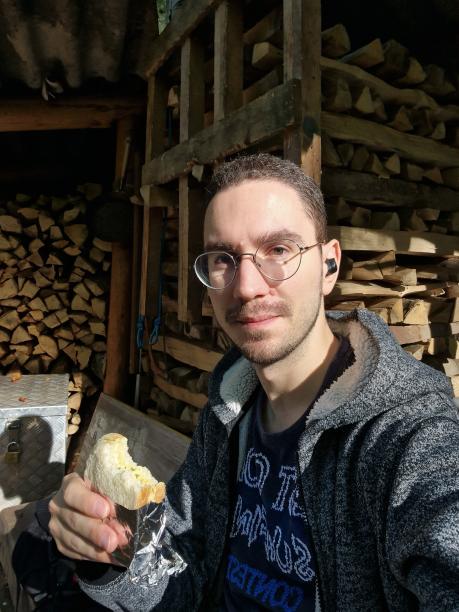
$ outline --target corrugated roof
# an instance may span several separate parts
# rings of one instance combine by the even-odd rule
[[[79,88],[90,79],[101,78],[113,83],[130,74],[143,75],[151,42],[158,34],[156,0],[0,0],[0,92],[19,82],[33,89],[41,89],[45,78],[59,83],[65,88]]]

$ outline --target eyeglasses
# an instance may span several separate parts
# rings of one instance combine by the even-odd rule
[[[234,255],[225,251],[211,251],[203,253],[197,257],[194,263],[194,269],[198,278],[206,287],[214,289],[224,289],[232,283],[235,277],[242,257],[247,256],[251,257],[255,266],[264,277],[276,281],[283,281],[293,276],[299,269],[303,253],[323,243],[319,242],[307,247],[302,247],[290,239],[271,241],[261,244],[255,253],[245,253]]]

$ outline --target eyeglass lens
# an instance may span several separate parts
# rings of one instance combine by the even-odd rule
[[[261,245],[253,256],[254,262],[264,276],[272,280],[281,281],[286,279],[296,273],[300,264],[301,248],[294,242],[286,239],[279,242],[267,242]],[[223,251],[215,251],[204,253],[197,258],[195,265],[197,275],[209,288],[222,289],[229,285],[233,281],[238,264],[238,257]]]

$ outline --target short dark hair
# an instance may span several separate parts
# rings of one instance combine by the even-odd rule
[[[315,227],[317,241],[327,241],[327,224],[326,213],[323,196],[321,190],[312,178],[308,176],[294,163],[266,153],[238,157],[217,167],[207,188],[209,201],[219,192],[248,180],[276,180],[287,185],[296,191],[304,205],[305,211]]]

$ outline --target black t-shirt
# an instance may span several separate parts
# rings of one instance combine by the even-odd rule
[[[266,397],[262,389],[257,397],[249,426],[249,434],[246,454],[236,487],[236,503],[229,536],[229,547],[222,605],[222,610],[231,612],[268,610],[286,612],[311,612],[315,611],[316,567],[310,531],[298,482],[298,471],[297,451],[299,436],[304,432],[306,413],[288,429],[278,433],[268,434],[263,429],[261,415],[266,403]],[[352,362],[353,352],[347,339],[343,339],[336,356],[328,370],[316,399],[331,385]]]

